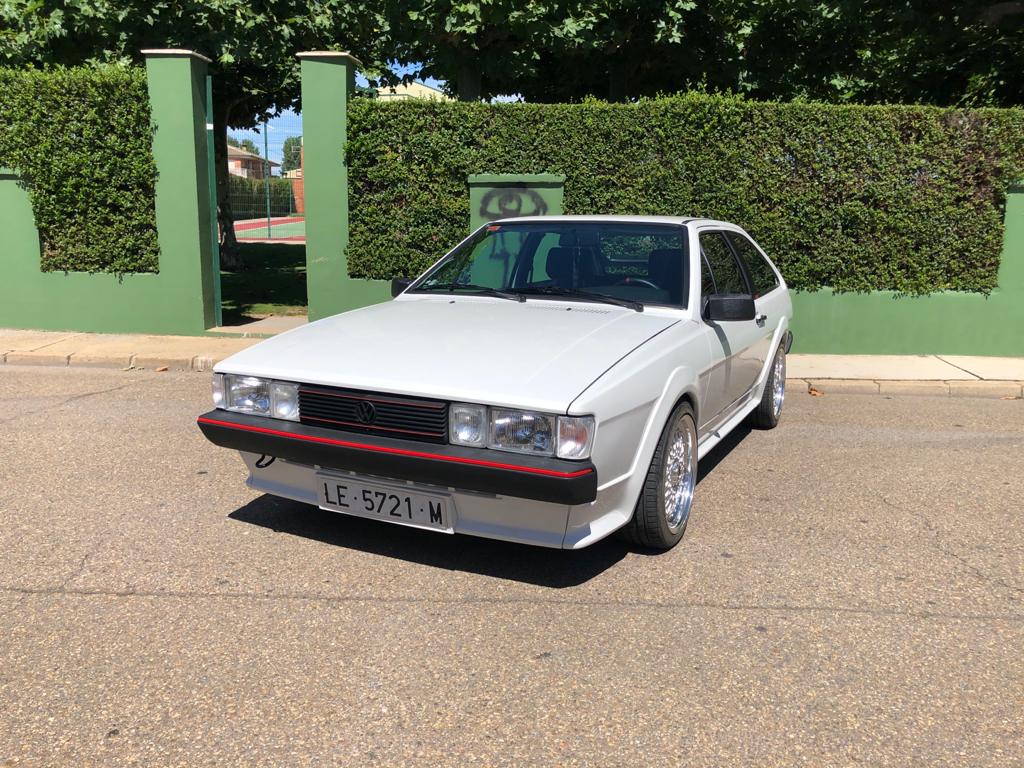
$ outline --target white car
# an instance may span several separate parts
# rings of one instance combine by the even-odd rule
[[[666,550],[681,539],[689,518],[700,458],[747,417],[758,427],[775,427],[783,405],[791,303],[783,277],[740,226],[706,219],[642,216],[558,216],[501,220],[480,228],[414,281],[394,280],[392,301],[330,317],[275,337],[228,358],[214,368],[214,410],[198,418],[201,431],[215,444],[241,451],[254,489],[340,512],[449,533],[464,533],[552,547],[583,548],[618,530],[639,545]]]

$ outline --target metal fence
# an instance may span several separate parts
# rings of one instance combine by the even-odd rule
[[[304,219],[301,202],[296,195],[296,181],[301,185],[301,180],[274,178],[254,179],[232,176],[229,182],[229,193],[235,226],[236,237],[241,240],[252,239],[275,239],[304,240]]]
[[[229,182],[229,193],[236,237],[240,240],[281,240],[303,242],[305,238],[304,213],[304,187],[301,164],[301,144],[302,122],[301,116],[289,111],[253,129],[232,131],[231,138],[246,151],[246,155],[233,167]],[[275,176],[269,175],[274,168],[278,172],[291,169],[287,176]]]

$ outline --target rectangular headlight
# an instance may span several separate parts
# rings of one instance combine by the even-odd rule
[[[253,415],[270,416],[270,400],[269,381],[258,377],[228,374],[225,380],[225,406],[227,410]]]
[[[214,407],[245,414],[271,417],[284,420],[299,421],[298,384],[271,380],[258,377],[233,374],[214,373],[212,380],[212,394]]]
[[[465,404],[451,404],[449,414],[449,439],[452,444],[476,447],[486,446],[488,434],[488,423],[487,408],[481,405]]]
[[[271,414],[274,418],[299,422],[298,384],[293,383],[274,381],[270,383],[271,406]]]
[[[488,447],[495,449],[539,455],[553,456],[555,451],[555,417],[540,413],[499,408],[492,408],[491,413]]]
[[[557,456],[564,459],[586,459],[590,457],[595,431],[595,421],[593,416],[583,416],[579,417],[567,416],[558,416],[558,427]]]

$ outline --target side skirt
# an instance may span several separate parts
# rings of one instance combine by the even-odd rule
[[[698,441],[698,461],[702,458],[720,442],[757,407],[760,398],[751,396],[740,407],[717,428],[704,434]],[[755,388],[754,394],[758,393]]]

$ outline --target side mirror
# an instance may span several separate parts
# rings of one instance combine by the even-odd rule
[[[753,296],[746,294],[715,294],[707,297],[704,315],[707,320],[717,322],[742,321],[755,320],[756,311]]]
[[[402,293],[414,282],[408,278],[398,277],[391,280],[391,293],[392,297],[396,297]]]

